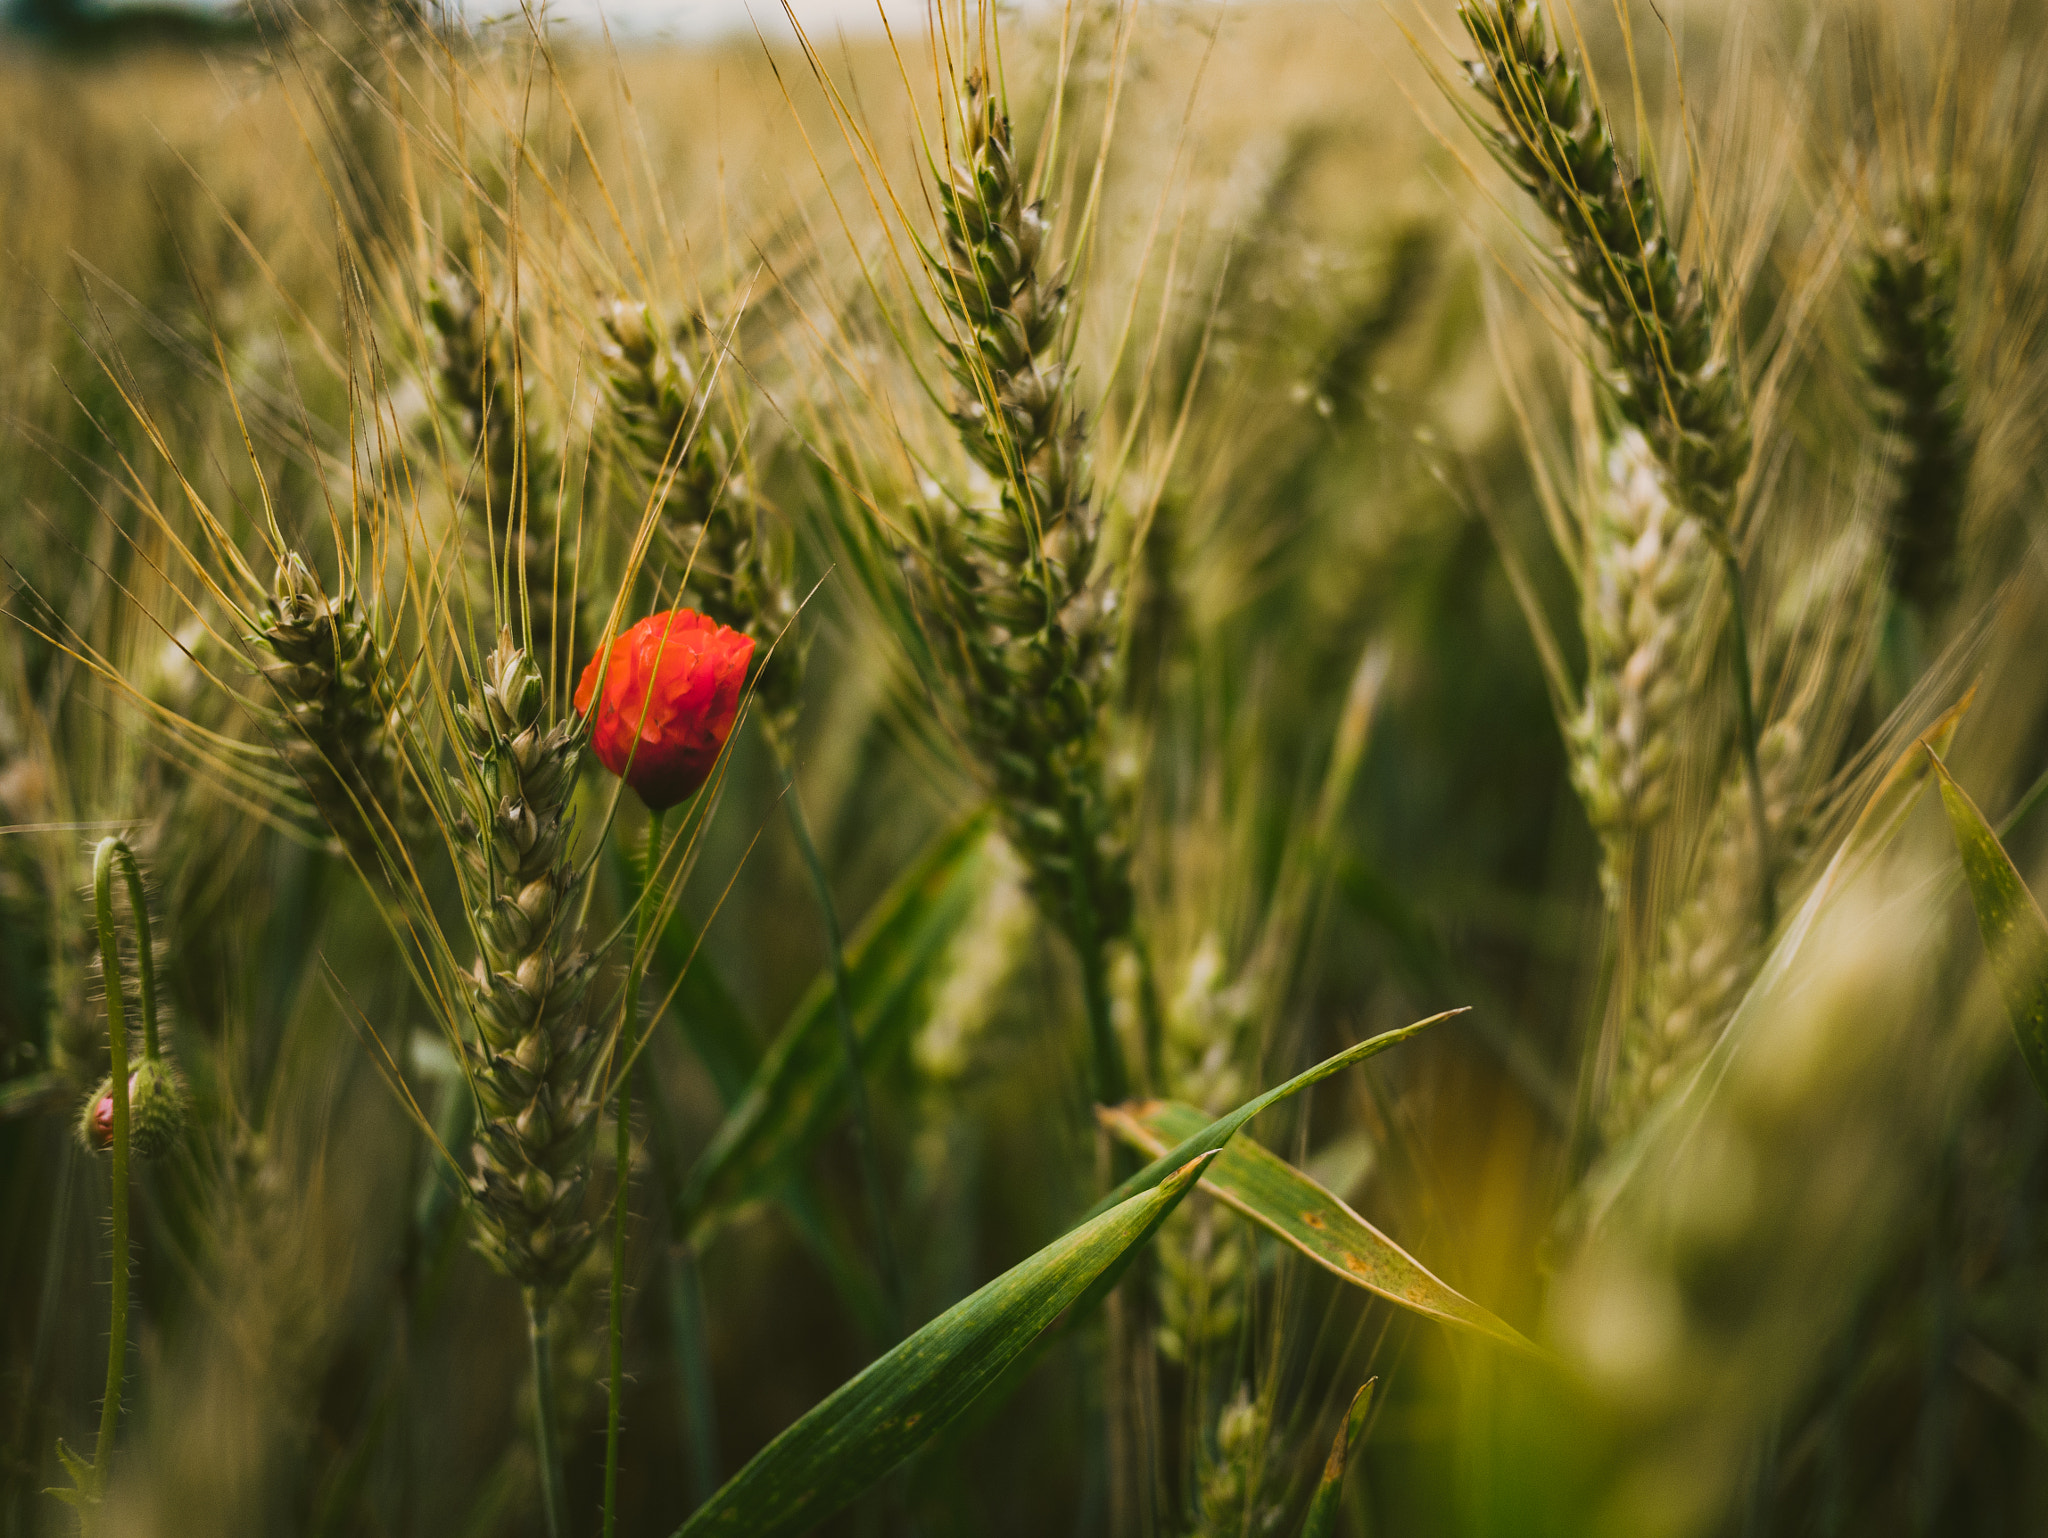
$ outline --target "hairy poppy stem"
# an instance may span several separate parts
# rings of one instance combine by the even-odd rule
[[[625,1255],[631,1151],[632,1061],[636,1049],[639,997],[657,907],[656,879],[661,857],[661,835],[665,812],[658,810],[651,813],[642,865],[635,942],[630,962],[619,1048],[620,1061],[627,1065],[621,1072],[616,1115],[616,1169],[609,1308],[609,1384],[602,1532],[608,1538],[614,1533],[619,1456],[623,1361]]]
[[[154,1059],[157,1050],[153,971],[141,883],[132,853],[121,839],[109,836],[96,847],[94,862],[95,909],[107,1001],[112,1111],[112,1177],[111,1218],[113,1259],[107,1377],[93,1464],[91,1497],[95,1500],[104,1492],[120,1416],[129,1302],[129,1227],[128,1186],[130,1139],[128,1041],[118,944],[112,909],[111,877],[116,859],[121,861],[137,925],[147,1057]]]
[[[891,1345],[904,1334],[904,1291],[900,1267],[892,1237],[876,1154],[871,1110],[860,1062],[860,1049],[852,1018],[841,931],[834,901],[796,790],[792,763],[778,742],[777,755],[784,784],[783,801],[826,929],[834,986],[834,1013],[846,1064],[852,1128],[875,1244],[877,1265],[883,1288]]]

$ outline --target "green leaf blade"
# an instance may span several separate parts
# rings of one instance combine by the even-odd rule
[[[2024,1060],[2044,1101],[2048,1101],[2048,921],[1989,823],[1930,746],[1928,756],[1932,760],[1986,952]]]
[[[1541,1351],[1507,1324],[1449,1287],[1325,1187],[1247,1137],[1225,1146],[1202,1181],[1205,1190],[1333,1274],[1404,1309],[1470,1332],[1539,1358]],[[1142,1152],[1154,1152],[1183,1141],[1206,1125],[1205,1112],[1173,1101],[1102,1109],[1098,1114],[1113,1133]]]
[[[745,1533],[750,1538],[785,1538],[823,1522],[957,1420],[1051,1324],[1086,1295],[1099,1276],[1147,1240],[1199,1177],[1213,1155],[1193,1161],[1171,1178],[1069,1232],[957,1304],[853,1378],[770,1443],[678,1530],[676,1538]]]
[[[700,1242],[723,1215],[773,1189],[792,1163],[829,1128],[847,1096],[843,1055],[836,1033],[830,969],[814,981],[690,1174],[682,1202]],[[938,836],[912,869],[881,900],[846,949],[848,1000],[864,1066],[882,1062],[908,1037],[933,966],[967,925],[991,875],[990,820],[978,813]]]
[[[1369,1379],[1356,1393],[1343,1423],[1339,1428],[1300,1532],[1300,1538],[1333,1538],[1341,1506],[1343,1483],[1351,1452],[1363,1435],[1377,1379]]]

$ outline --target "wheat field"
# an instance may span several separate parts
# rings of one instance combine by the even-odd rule
[[[848,32],[788,20],[687,47],[548,18],[268,4],[207,41],[0,48],[0,1538],[34,1534],[1489,1535],[2034,1534],[2048,1529],[2048,923],[2031,893],[2048,873],[2047,531],[2048,207],[2034,188],[2048,28],[2029,0],[1448,0],[995,7],[959,0]]]

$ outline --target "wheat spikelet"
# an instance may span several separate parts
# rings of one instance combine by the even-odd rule
[[[686,571],[685,596],[690,606],[756,642],[752,705],[778,746],[786,743],[798,709],[805,654],[793,635],[785,635],[797,608],[789,548],[768,538],[759,501],[753,494],[726,434],[704,407],[704,386],[677,336],[666,335],[645,304],[615,301],[602,317],[606,399],[624,452],[634,472],[660,501],[660,529],[678,571]]]
[[[399,705],[392,699],[386,656],[358,597],[350,589],[328,598],[303,560],[295,552],[280,563],[257,640],[273,659],[263,666],[264,675],[276,693],[286,722],[278,748],[339,843],[366,873],[379,870],[378,851],[389,847],[389,835],[410,825],[403,767],[395,741],[400,729]]]
[[[466,888],[480,949],[471,977],[477,1038],[462,1042],[480,1108],[473,1193],[486,1254],[542,1304],[567,1280],[594,1235],[580,1213],[600,1106],[587,1081],[601,1040],[589,1026],[587,994],[594,966],[575,918],[583,876],[570,856],[571,800],[584,744],[576,721],[546,722],[544,679],[529,656],[503,633],[484,667],[480,701],[467,713],[474,770],[463,782],[474,836],[465,848]]]
[[[489,562],[502,616],[524,615],[533,652],[544,660],[554,656],[557,638],[573,606],[570,564],[562,554],[556,503],[563,473],[559,455],[540,429],[530,408],[530,381],[514,356],[507,329],[517,323],[488,302],[469,270],[451,263],[434,272],[424,311],[432,335],[435,394],[464,458],[458,480],[471,538]]]
[[[1933,620],[1953,594],[1959,530],[1974,446],[1964,419],[1957,324],[1960,267],[1947,224],[1947,199],[1932,193],[1906,199],[1868,244],[1857,274],[1858,300],[1869,334],[1864,366],[1874,424],[1887,440],[1893,483],[1884,519],[1892,589],[1926,621]]]
[[[1587,647],[1587,678],[1578,715],[1569,728],[1573,776],[1605,853],[1604,877],[1612,899],[1618,894],[1632,842],[1670,810],[1672,769],[1687,740],[1686,712],[1704,641],[1698,618],[1714,577],[1714,555],[1699,521],[1688,516],[1668,492],[1665,473],[1641,433],[1627,429],[1609,452],[1604,486],[1587,530],[1582,619]]]

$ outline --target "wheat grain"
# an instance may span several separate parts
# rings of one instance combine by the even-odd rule
[[[1281,1514],[1267,1489],[1267,1473],[1274,1463],[1270,1447],[1273,1432],[1271,1406],[1243,1385],[1218,1414],[1213,1448],[1204,1447],[1198,1479],[1198,1512],[1188,1538],[1240,1538],[1244,1534],[1268,1532],[1276,1527]]]

